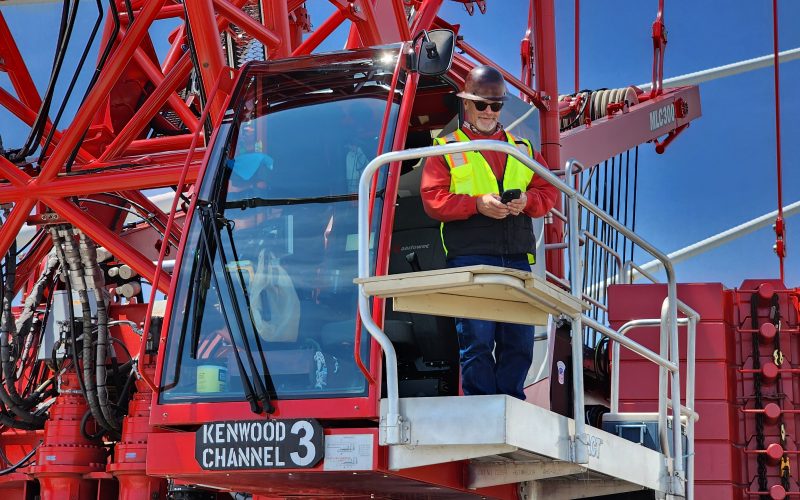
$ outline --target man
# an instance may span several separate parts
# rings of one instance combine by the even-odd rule
[[[429,216],[443,222],[442,235],[447,254],[447,267],[457,267],[485,264],[530,271],[528,255],[536,253],[531,218],[544,216],[554,205],[559,194],[556,188],[540,178],[515,158],[492,151],[483,151],[429,158],[424,167],[421,183],[421,194],[424,207]],[[486,394],[506,394],[524,400],[523,384],[532,361],[534,331],[532,326],[458,318],[455,323],[459,339],[463,393],[467,395]],[[455,133],[434,140],[436,144],[488,139],[509,142],[543,165],[544,161],[538,152],[534,153],[529,141],[517,139],[505,131],[498,121],[501,109],[506,98],[506,87],[501,73],[491,66],[478,66],[471,70],[466,80],[464,92],[457,94],[463,99],[465,122]],[[501,203],[501,192],[511,189],[520,189],[519,198]]]

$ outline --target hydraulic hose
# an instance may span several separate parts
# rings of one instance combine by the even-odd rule
[[[23,147],[12,157],[10,161],[21,161],[34,151],[41,138],[47,121],[56,83],[59,77],[77,15],[78,1],[71,5],[69,0],[64,0],[61,22],[59,32],[58,46],[50,78],[46,92],[35,121]]]
[[[98,14],[86,44],[86,46],[78,62],[77,66],[58,111],[53,121],[51,129],[43,144],[38,162],[41,163],[46,154],[59,123],[79,77],[103,19],[104,11],[102,5],[101,0],[96,0]]]
[[[14,404],[25,409],[25,404],[16,388],[16,360],[19,355],[19,342],[11,308],[14,295],[14,289],[16,266],[16,242],[13,242],[6,256],[5,263],[5,271],[3,283],[3,293],[2,316],[0,327],[0,333],[2,337],[2,368],[4,383],[7,392]]]
[[[16,328],[20,335],[27,335],[31,328],[35,317],[36,309],[44,296],[44,291],[53,278],[56,269],[59,263],[55,251],[51,251],[48,255],[45,269],[29,291],[27,296],[24,302],[22,311],[16,321]]]
[[[79,372],[80,368],[79,360],[77,350],[77,337],[74,326],[75,322],[75,317],[73,304],[72,300],[67,300],[68,307],[67,308],[69,324],[69,330],[71,346],[70,350],[74,368],[75,368],[80,389],[84,397],[88,401],[87,393],[83,379]],[[60,228],[52,227],[49,231],[57,257],[59,261],[61,272],[65,286],[65,290],[68,297],[72,297],[72,289],[68,275],[68,266],[64,252],[62,240],[59,234]]]
[[[12,473],[21,467],[28,465],[28,463],[35,455],[39,448],[42,444],[42,441],[38,441],[40,442],[18,462],[5,469],[0,470],[0,476],[3,476]]]
[[[94,87],[111,52],[120,30],[120,24],[119,13],[116,4],[116,0],[109,0],[109,9],[114,26],[96,66],[95,71],[90,81],[84,94],[82,102],[84,101]],[[88,127],[81,139],[75,146],[65,164],[64,168],[66,172],[70,172],[73,164],[78,154],[81,145],[88,131]]]
[[[16,335],[11,308],[11,303],[14,297],[14,274],[16,270],[16,242],[13,242],[5,260],[5,272],[3,282],[3,296],[2,313],[0,317],[0,362],[2,366],[3,382],[0,386],[0,399],[8,411],[17,416],[4,415],[2,422],[7,425],[19,428],[37,429],[42,427],[46,418],[41,415],[34,415],[28,411],[34,404],[30,401],[25,401],[19,394],[16,388],[16,357],[11,339]]]
[[[23,305],[22,311],[16,321],[16,328],[20,339],[25,339],[20,356],[19,369],[23,369],[33,359],[34,369],[29,378],[28,384],[23,392],[27,408],[42,402],[43,391],[37,390],[30,392],[32,386],[39,374],[36,370],[40,365],[37,359],[28,357],[33,353],[37,352],[43,336],[43,329],[50,311],[51,301],[47,301],[44,321],[40,321],[36,315],[36,309],[43,299],[45,290],[53,287],[53,280],[58,263],[55,252],[51,251],[48,255],[44,270],[29,291]],[[54,373],[52,378],[56,377]]]
[[[84,278],[88,288],[94,290],[97,312],[97,324],[95,372],[98,404],[105,420],[116,430],[120,430],[116,416],[111,412],[107,387],[107,371],[105,363],[110,347],[113,359],[116,364],[116,356],[113,349],[110,345],[108,331],[108,315],[107,311],[108,303],[107,292],[105,288],[103,275],[97,264],[96,245],[81,232],[79,249],[83,268]]]
[[[82,316],[82,328],[83,344],[82,348],[83,362],[82,372],[86,391],[86,399],[93,416],[97,422],[111,434],[118,435],[114,426],[105,417],[99,402],[95,376],[95,357],[94,346],[96,339],[93,333],[91,312],[86,283],[79,251],[73,237],[72,229],[65,229],[62,234],[66,260],[69,267],[69,278],[71,282],[72,289],[77,292],[81,304]],[[103,359],[96,362],[104,362]]]

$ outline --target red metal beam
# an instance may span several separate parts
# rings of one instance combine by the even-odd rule
[[[0,53],[2,56],[0,59],[0,66],[6,71],[14,89],[22,102],[29,108],[38,110],[42,106],[42,101],[40,96],[17,47],[13,37],[4,19],[2,12],[0,12]]]
[[[554,0],[540,0],[533,2],[533,31],[535,38],[536,87],[540,93],[551,98],[554,103],[558,95]],[[541,142],[542,154],[549,168],[554,169],[562,168],[560,145],[560,119],[557,105],[553,105],[540,113]],[[565,277],[564,260],[563,250],[552,250],[546,255],[547,269],[559,277]],[[562,243],[564,233],[563,222],[555,217],[551,223],[545,225],[545,243]],[[559,196],[555,208],[561,210],[561,201]]]
[[[186,80],[192,67],[191,61],[188,53],[185,53],[176,66],[172,69],[159,86],[155,89],[118,134],[100,157],[99,161],[107,161],[117,157],[123,153],[131,142],[139,136],[144,128],[161,109],[169,96],[174,94],[175,89]],[[200,123],[195,119],[194,122],[196,126]]]
[[[214,5],[216,6],[220,14],[226,18],[231,22],[244,30],[267,47],[271,49],[277,49],[282,45],[283,41],[274,33],[267,29],[245,13],[239,8],[227,0],[213,0]]]
[[[0,255],[5,255],[13,242],[16,238],[21,228],[37,201],[35,198],[29,197],[18,200],[5,221],[0,228]]]
[[[75,175],[67,177],[60,177],[50,182],[42,183],[40,179],[35,179],[23,186],[0,186],[0,203],[15,202],[19,200],[30,200],[34,203],[37,198],[85,195],[123,190],[157,188],[175,185],[180,177],[182,166],[158,166],[140,167],[124,170],[108,171],[98,174]],[[196,181],[199,168],[193,165],[187,177],[187,182],[192,183]]]
[[[351,30],[351,37],[353,29],[357,30],[360,46],[374,46],[382,44],[385,37],[383,31],[384,26],[380,26],[377,21],[374,8],[370,0],[353,0],[350,5],[351,10],[355,16],[353,19],[353,24]]]
[[[8,93],[4,89],[0,88],[0,104],[25,123],[31,127],[36,119],[36,112],[31,109]],[[83,148],[79,148],[77,159],[81,162],[85,163],[94,160],[94,156],[89,153]],[[53,135],[52,144],[58,144],[62,139],[62,132],[56,131]],[[52,123],[48,120],[45,124],[43,138],[47,136],[52,128]]]
[[[444,0],[426,0],[421,6],[415,16],[410,32],[412,37],[416,36],[421,29],[429,30],[433,26],[443,1]]]
[[[161,137],[149,139],[136,140],[131,142],[125,152],[125,156],[137,156],[161,153],[165,151],[177,151],[186,150],[191,142],[191,134],[181,134],[183,135]]]
[[[184,53],[184,47],[186,42],[185,31],[185,25],[182,25],[175,30],[171,36],[173,35],[172,44],[165,58],[161,65],[161,72],[166,75],[178,62]]]
[[[262,0],[262,5],[264,13],[264,24],[268,30],[274,34],[280,39],[280,43],[271,47],[268,53],[268,59],[275,59],[286,58],[290,56],[292,51],[291,42],[291,35],[289,23],[289,12],[286,0]]]
[[[182,4],[175,4],[173,5],[164,5],[154,19],[158,20],[180,17],[185,17],[185,12]],[[121,23],[125,24],[129,23],[127,11],[123,9],[119,13]],[[140,2],[141,6],[139,8],[146,2]],[[134,4],[134,10],[136,10],[136,4]]]
[[[62,198],[46,198],[42,201],[86,235],[97,244],[104,247],[117,258],[124,262],[146,279],[152,281],[155,274],[155,266],[152,261],[144,256],[137,250],[121,239],[118,234],[111,231],[77,206]],[[168,290],[170,277],[163,273],[154,285],[165,294]]]
[[[292,57],[309,54],[347,19],[345,13],[338,8],[332,15],[312,32],[291,54]]]
[[[393,11],[393,15],[398,27],[399,40],[408,41],[411,39],[410,30],[406,18],[404,6],[402,0],[390,0]],[[386,3],[378,3],[376,7],[384,8]]]
[[[142,41],[148,34],[148,30],[152,22],[166,0],[149,0],[138,15],[126,36],[119,44],[109,59],[95,85],[74,117],[73,121],[64,134],[62,141],[43,167],[39,179],[47,181],[55,178],[68,158],[72,150],[82,138],[89,125],[97,112],[106,101],[109,93],[130,61],[133,54]]]
[[[219,29],[217,19],[215,18],[212,0],[195,0],[184,3],[187,14],[187,20],[197,56],[197,61],[206,95],[209,95],[222,68],[225,64],[225,59],[219,39]],[[212,103],[211,115],[214,122],[221,113],[221,105]]]
[[[155,86],[158,87],[165,83],[165,76],[157,66],[146,54],[141,48],[134,53],[134,59]],[[168,103],[170,106],[189,129],[195,129],[198,125],[197,118],[182,99],[173,91],[168,97]]]
[[[20,188],[25,188],[32,178],[26,174],[15,165],[4,157],[0,155],[0,174],[6,179],[10,181],[13,186]]]

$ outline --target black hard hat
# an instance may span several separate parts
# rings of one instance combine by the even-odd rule
[[[500,71],[494,67],[486,65],[477,65],[468,74],[465,82],[464,91],[457,94],[458,97],[471,100],[500,101],[507,100],[505,81]]]

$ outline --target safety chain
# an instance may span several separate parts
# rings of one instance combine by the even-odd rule
[[[783,363],[785,358],[780,346],[780,342],[781,320],[779,295],[773,294],[770,301],[769,320],[776,328],[776,333],[774,339],[773,361],[779,368]],[[781,484],[785,491],[789,491],[790,487],[790,459],[785,452],[780,460],[780,478]],[[786,430],[781,413],[780,428],[780,443],[783,450],[787,450],[786,435]]]
[[[761,385],[761,375],[760,370],[761,366],[759,348],[757,334],[752,334],[752,357],[755,399],[755,409],[763,409]],[[757,455],[757,463],[758,485],[760,492],[767,493],[767,479],[766,456],[763,452]],[[759,450],[766,450],[764,431],[764,414],[760,412],[755,414],[756,432],[756,445]],[[759,294],[755,293],[750,297],[751,313],[751,324],[754,331],[758,331],[758,311],[757,302],[759,298]]]

